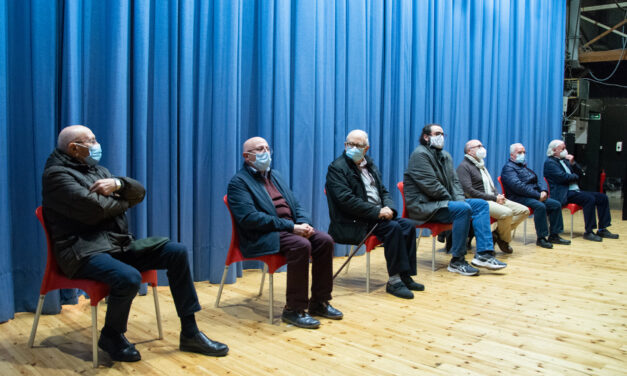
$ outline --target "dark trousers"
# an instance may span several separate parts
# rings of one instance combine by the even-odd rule
[[[586,233],[592,232],[597,227],[597,223],[595,213],[595,206],[599,220],[598,229],[605,229],[611,225],[611,218],[608,199],[606,195],[598,192],[580,191],[568,191],[567,200],[568,203],[574,203],[582,207],[584,216],[585,228]]]
[[[411,276],[416,275],[416,231],[415,224],[410,220],[402,218],[393,218],[395,219],[379,222],[377,228],[372,232],[381,240],[383,240],[385,257],[389,276],[402,274]]]
[[[312,265],[311,303],[317,303],[330,301],[333,283],[332,276],[334,243],[332,239],[327,233],[315,230],[314,234],[308,238],[288,232],[280,232],[280,252],[284,254],[287,260],[286,308],[297,311],[303,311],[307,309],[310,301],[308,297],[309,271],[309,261],[311,256]]]
[[[75,277],[90,279],[106,283],[110,286],[110,291],[105,322],[105,327],[117,333],[126,333],[128,318],[132,301],[138,292],[141,282],[141,276],[140,272],[153,269],[166,269],[170,287],[178,316],[183,317],[195,313],[201,309],[193,282],[189,266],[186,247],[182,244],[174,242],[168,242],[164,246],[150,251],[138,252],[101,253],[90,256],[84,265],[80,268]]]
[[[518,202],[530,208],[534,211],[533,215],[536,232],[538,238],[550,235],[559,235],[563,230],[563,220],[561,206],[559,201],[549,198],[544,202],[531,198],[523,198],[516,202]],[[547,214],[549,223],[547,226]]]

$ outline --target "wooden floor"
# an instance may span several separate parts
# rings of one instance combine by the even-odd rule
[[[267,293],[261,298],[255,297],[260,271],[248,271],[236,284],[225,286],[221,308],[213,308],[218,286],[203,282],[196,284],[203,309],[197,316],[199,325],[210,337],[228,343],[230,354],[222,359],[178,352],[179,324],[168,288],[159,288],[166,339],[158,341],[151,293],[134,301],[127,336],[142,353],[142,362],[128,364],[111,362],[102,350],[99,370],[92,369],[89,305],[83,301],[78,306],[66,306],[61,314],[41,317],[35,349],[25,347],[33,318],[33,313],[18,313],[15,319],[0,325],[0,374],[49,375],[77,373],[84,374],[138,374],[177,375],[181,374],[278,375],[461,375],[627,375],[627,265],[626,261],[627,223],[620,220],[620,212],[613,211],[613,231],[621,234],[621,239],[594,243],[583,240],[577,231],[572,246],[557,246],[552,250],[538,248],[532,243],[521,245],[521,227],[513,244],[514,254],[499,256],[510,265],[501,272],[483,272],[477,277],[465,277],[445,271],[449,256],[440,251],[435,255],[439,270],[430,272],[431,240],[423,237],[419,247],[419,280],[428,288],[410,301],[395,298],[385,293],[386,273],[382,250],[373,251],[373,292],[365,294],[365,257],[355,258],[347,273],[339,276],[335,286],[333,304],[346,314],[343,321],[323,320],[319,330],[306,330],[285,326],[279,319],[284,297],[285,274],[278,274],[275,280],[275,324],[267,324]],[[583,228],[581,212],[575,215],[575,228]],[[527,240],[533,239],[533,223],[530,219]],[[570,229],[570,215],[564,212],[565,228]],[[101,326],[106,306],[101,303],[99,313]],[[334,261],[336,269],[345,259],[339,258]]]

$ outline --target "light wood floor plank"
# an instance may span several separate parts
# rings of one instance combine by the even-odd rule
[[[613,231],[621,234],[621,239],[593,243],[581,239],[582,215],[575,215],[575,237],[571,246],[556,246],[552,251],[535,247],[533,221],[528,222],[527,236],[529,244],[523,246],[521,230],[512,244],[515,250],[511,255],[497,255],[510,266],[500,272],[483,271],[478,277],[463,277],[445,270],[450,256],[439,250],[436,255],[437,271],[431,272],[431,238],[423,238],[420,243],[418,280],[428,288],[413,300],[397,299],[385,293],[386,271],[382,248],[372,252],[372,293],[365,294],[365,257],[355,257],[346,273],[342,273],[335,282],[333,304],[345,313],[344,321],[323,320],[319,330],[298,329],[279,322],[284,301],[285,273],[275,275],[275,323],[267,324],[267,287],[262,297],[256,296],[261,275],[257,270],[246,271],[236,284],[225,285],[220,308],[212,308],[219,287],[202,281],[195,284],[204,309],[196,315],[199,325],[210,337],[227,343],[231,350],[226,358],[212,358],[178,351],[179,322],[168,287],[159,287],[165,339],[158,340],[152,293],[136,298],[132,309],[127,336],[142,353],[142,362],[128,364],[111,362],[102,351],[99,370],[91,369],[90,306],[83,298],[76,306],[65,306],[61,314],[41,317],[34,350],[26,347],[33,318],[33,313],[17,313],[15,319],[0,325],[0,375],[132,374],[181,375],[519,375],[625,375],[627,367],[627,266],[624,261],[627,242],[627,222],[617,220],[621,214],[615,210]],[[106,304],[99,305],[99,327],[103,324]],[[338,258],[334,262],[337,269],[346,259]]]

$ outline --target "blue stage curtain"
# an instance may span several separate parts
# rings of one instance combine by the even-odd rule
[[[93,130],[104,148],[102,163],[117,175],[129,175],[143,182],[147,189],[146,201],[130,211],[132,232],[138,237],[164,235],[188,245],[195,280],[219,282],[230,238],[230,219],[222,200],[228,181],[242,164],[241,145],[249,136],[264,136],[274,149],[273,166],[285,175],[304,207],[312,213],[314,226],[327,229],[328,211],[323,191],[328,164],[342,152],[345,134],[358,127],[370,133],[371,153],[400,209],[402,202],[396,188],[425,123],[440,122],[448,135],[445,147],[459,163],[466,140],[479,137],[488,148],[487,166],[495,178],[508,157],[509,144],[522,141],[527,147],[531,167],[540,172],[547,143],[560,135],[565,5],[562,1],[433,0],[429,1],[288,1],[223,0],[209,1],[94,1],[0,0],[0,322],[10,319],[14,312],[34,309],[45,262],[45,239],[33,213],[41,201],[41,173],[61,128],[71,124],[85,124]],[[48,313],[60,310],[58,294],[47,301]],[[232,283],[241,269],[232,271],[227,281]]]

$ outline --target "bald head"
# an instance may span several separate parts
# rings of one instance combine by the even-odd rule
[[[264,138],[260,137],[252,137],[244,142],[242,149],[242,154],[245,162],[250,165],[253,165],[256,160],[257,154],[261,154],[265,152],[271,153],[271,150],[267,142]]]
[[[481,142],[479,140],[473,139],[474,140],[470,140],[465,144],[464,151],[465,154],[468,154],[470,150],[475,149],[478,147],[482,146]]]
[[[92,133],[90,129],[82,125],[72,125],[64,128],[58,135],[57,148],[67,153],[69,144],[74,141],[83,138],[89,138]]]

